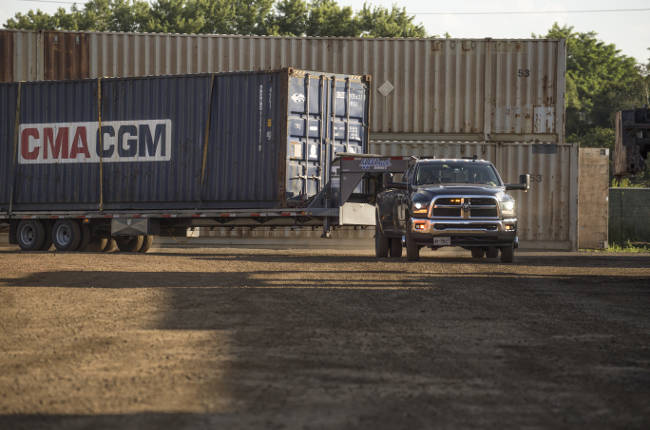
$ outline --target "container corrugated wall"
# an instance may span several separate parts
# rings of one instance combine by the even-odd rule
[[[412,155],[420,157],[455,158],[476,156],[493,162],[506,183],[518,183],[520,174],[530,173],[531,177],[531,188],[528,192],[512,191],[518,205],[519,227],[519,238],[525,246],[543,249],[575,249],[577,245],[577,193],[578,149],[576,145],[532,144],[505,142],[499,143],[396,141],[372,141],[370,148],[371,153],[394,156],[405,155]]]
[[[453,138],[458,140],[527,142],[532,141],[564,143],[564,82],[566,49],[564,40],[432,39],[373,39],[264,37],[258,36],[152,34],[132,33],[85,33],[5,31],[0,33],[4,47],[12,37],[14,63],[12,80],[60,79],[109,76],[132,77],[137,76],[270,69],[290,67],[350,74],[370,74],[373,78],[373,99],[371,115],[371,131],[375,139],[396,138],[395,134],[410,134],[412,138],[427,139]]]

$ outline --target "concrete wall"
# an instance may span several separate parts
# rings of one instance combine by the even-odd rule
[[[609,193],[609,240],[613,243],[623,243],[627,241],[636,242],[643,242],[650,243],[650,188],[610,188]]]
[[[578,203],[578,248],[601,249],[607,248],[608,238],[608,202],[609,180],[609,150],[602,148],[579,148],[579,180]]]

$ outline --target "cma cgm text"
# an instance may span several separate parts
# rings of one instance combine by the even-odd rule
[[[93,163],[106,162],[133,162],[168,161],[171,157],[172,124],[170,119],[158,119],[156,120],[121,121],[110,121],[102,122],[100,131],[99,122],[42,123],[38,124],[21,124],[19,132],[19,164],[76,163]]]

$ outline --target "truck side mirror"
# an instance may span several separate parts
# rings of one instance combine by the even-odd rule
[[[394,177],[393,173],[389,172],[386,172],[382,174],[382,180],[384,189],[385,188],[389,188],[391,187],[393,183]]]
[[[520,175],[520,180],[518,184],[506,184],[506,190],[519,190],[528,191],[530,188],[530,174],[522,174],[524,175]]]

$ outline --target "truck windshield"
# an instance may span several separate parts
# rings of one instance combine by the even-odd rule
[[[414,184],[416,185],[439,184],[477,184],[493,186],[502,186],[501,181],[492,165],[488,164],[471,162],[442,162],[421,163],[417,167]]]

